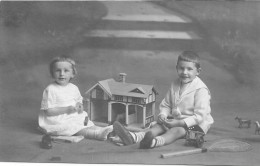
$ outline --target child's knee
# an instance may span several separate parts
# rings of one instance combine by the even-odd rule
[[[151,131],[154,136],[160,135],[164,133],[165,133],[165,131],[161,125],[157,123],[158,124],[155,124],[148,130]]]
[[[182,127],[175,127],[170,129],[171,133],[180,138],[186,135],[186,130]]]

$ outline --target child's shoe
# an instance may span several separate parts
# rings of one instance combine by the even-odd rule
[[[52,140],[50,135],[46,134],[47,135],[43,135],[41,143],[41,147],[45,149],[51,149],[52,147],[52,141],[51,143]]]
[[[117,136],[114,130],[107,135],[107,139],[113,138]]]
[[[131,134],[130,133],[120,122],[116,121],[115,121],[113,125],[113,128],[115,132],[120,138],[122,141],[124,145],[129,145],[134,144],[134,140]]]
[[[105,127],[99,130],[97,135],[97,139],[102,141],[106,141],[108,139],[108,135],[113,131],[113,126],[108,126],[106,127]]]
[[[140,147],[138,148],[143,149],[147,149],[151,148],[152,142],[154,138],[154,137],[152,133],[152,131],[151,133],[150,131],[146,133],[143,140],[140,142]]]

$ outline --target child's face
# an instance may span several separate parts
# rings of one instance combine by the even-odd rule
[[[55,64],[53,70],[53,78],[54,78],[56,83],[63,86],[67,85],[70,81],[70,79],[74,77],[72,66],[69,62],[58,62],[56,63]]]
[[[181,83],[185,84],[191,82],[195,77],[199,75],[200,71],[201,70],[196,68],[198,67],[196,67],[194,62],[180,61],[179,61],[176,67],[179,78],[181,82]]]

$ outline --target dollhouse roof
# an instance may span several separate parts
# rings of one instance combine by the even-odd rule
[[[153,91],[157,94],[156,89],[155,91],[154,86],[150,85],[137,84],[129,83],[118,82],[113,79],[106,79],[108,80],[104,80],[100,81],[86,92],[85,94],[87,94],[93,89],[97,86],[98,86],[104,90],[110,97],[113,95],[127,96],[134,97],[147,98],[151,92],[152,91]]]

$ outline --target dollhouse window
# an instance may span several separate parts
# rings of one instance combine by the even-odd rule
[[[123,96],[115,95],[115,100],[119,101],[123,101]]]
[[[147,109],[146,111],[146,115],[147,117],[152,116],[152,109]]]
[[[102,89],[96,89],[96,98],[99,99],[103,99],[104,97],[104,93]]]
[[[141,103],[141,99],[139,98],[133,97],[132,100],[133,103]]]

